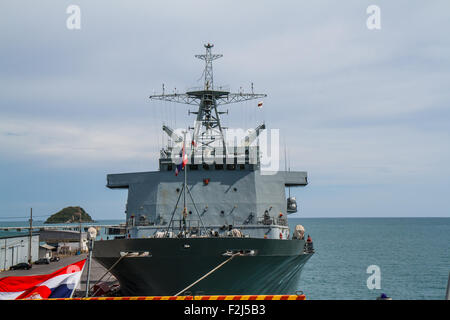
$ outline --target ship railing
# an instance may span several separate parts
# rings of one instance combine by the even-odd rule
[[[200,220],[193,220],[189,219],[185,220],[185,226],[182,219],[179,220],[172,220],[172,223],[169,229],[174,230],[180,230],[180,231],[184,230],[184,228],[192,234],[200,233],[201,229],[202,229],[202,225]]]
[[[275,224],[275,220],[273,218],[267,217],[261,217],[263,218],[258,218],[257,220],[257,224],[268,225],[273,225]]]
[[[288,226],[288,223],[287,218],[283,217],[273,218],[268,218],[262,217],[257,220],[257,224],[268,225],[275,225],[284,226]]]
[[[238,227],[244,229],[248,228],[252,228],[259,225],[268,226],[288,226],[288,222],[287,218],[283,216],[275,218],[269,217],[266,218],[262,217],[257,219],[255,224],[238,222],[233,220],[232,224],[226,225],[205,225],[205,228],[210,229],[219,229],[222,231],[227,230],[229,231],[233,228]],[[182,231],[185,229],[192,233],[201,233],[203,230],[203,226],[200,220],[190,219],[186,219],[184,224],[182,219],[173,219],[169,229]],[[167,224],[157,224],[146,221],[135,224],[135,226],[140,227],[153,227],[156,229],[167,229]]]
[[[213,90],[220,91],[224,91],[229,92],[230,90],[230,86],[228,85],[214,85],[214,86]],[[186,88],[186,92],[192,92],[201,91],[205,90],[205,88],[201,86],[195,86],[193,87],[188,87]]]
[[[278,217],[277,220],[277,224],[283,226],[287,226],[288,224],[287,218],[283,217]]]

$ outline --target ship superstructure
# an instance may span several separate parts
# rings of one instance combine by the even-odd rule
[[[205,61],[203,87],[180,93],[165,94],[164,86],[162,94],[149,96],[154,100],[160,100],[197,106],[195,125],[185,130],[176,130],[165,125],[161,128],[170,136],[170,144],[162,149],[159,161],[159,171],[115,174],[107,175],[107,187],[128,189],[128,199],[126,207],[127,227],[127,238],[100,242],[95,249],[95,258],[107,267],[113,265],[115,260],[131,252],[137,253],[134,257],[124,259],[111,271],[119,280],[125,293],[168,295],[173,294],[204,274],[234,252],[253,252],[250,256],[236,258],[220,271],[197,284],[194,289],[211,293],[254,293],[284,293],[294,290],[302,267],[312,254],[304,239],[301,227],[291,237],[286,215],[298,211],[294,198],[286,198],[286,187],[307,186],[307,172],[291,171],[264,172],[263,150],[258,138],[267,129],[264,123],[251,130],[241,130],[239,135],[237,131],[222,127],[220,116],[225,113],[220,106],[255,99],[262,99],[267,95],[252,92],[232,93],[222,87],[214,87],[212,62],[223,55],[212,54],[213,44],[205,44],[206,53],[195,57]],[[172,274],[181,265],[189,270],[181,275]],[[255,283],[247,282],[258,276],[262,278]],[[238,271],[247,278],[231,274]],[[162,272],[164,276],[157,276],[151,272]],[[266,283],[258,284],[262,279],[266,279]]]

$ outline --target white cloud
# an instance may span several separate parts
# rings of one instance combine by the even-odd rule
[[[298,170],[307,170],[310,174],[310,182],[325,185],[330,184],[341,185],[358,184],[363,185],[386,184],[390,185],[445,182],[450,173],[446,165],[450,160],[450,150],[442,148],[442,141],[446,141],[450,138],[449,134],[432,132],[421,132],[404,126],[374,126],[376,127],[360,128],[301,129],[296,137],[288,137],[289,152],[292,168]]]
[[[156,149],[158,145],[158,141],[152,133],[157,129],[150,126],[139,126],[125,125],[118,123],[100,123],[94,126],[68,121],[22,118],[1,118],[0,123],[0,149],[4,158],[21,159],[30,159],[56,166],[69,167],[99,167],[108,165],[113,162],[117,163],[124,162],[154,161],[157,157]]]

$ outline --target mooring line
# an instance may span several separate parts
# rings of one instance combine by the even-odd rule
[[[129,253],[126,254],[121,256],[106,272],[89,290],[90,293],[96,285],[116,266],[121,260],[129,255]],[[98,291],[94,292],[92,296],[93,296],[99,291],[97,290]]]
[[[233,259],[236,255],[240,255],[240,253],[236,253],[232,255],[228,259],[221,263],[213,269],[190,285],[173,296],[178,296],[195,285],[196,284],[204,279],[214,272],[221,268],[224,265]]]

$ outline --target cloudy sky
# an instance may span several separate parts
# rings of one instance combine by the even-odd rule
[[[149,101],[148,95],[160,92],[163,82],[168,92],[182,92],[188,88],[201,85],[203,63],[193,56],[204,52],[203,43],[215,43],[214,52],[225,55],[214,63],[215,84],[229,85],[232,90],[249,89],[252,81],[256,91],[268,94],[260,111],[253,102],[227,106],[231,116],[224,120],[228,126],[252,127],[264,120],[268,128],[280,129],[282,143],[287,145],[291,170],[308,171],[310,185],[292,191],[300,205],[299,217],[361,217],[450,216],[450,74],[449,1],[443,1],[159,1],[113,1],[71,0],[34,1],[2,0],[0,10],[0,217],[24,217],[32,206],[35,215],[49,215],[68,205],[80,205],[96,219],[123,219],[127,193],[123,190],[110,190],[105,187],[107,173],[156,170],[158,151],[164,141],[160,129],[162,121],[178,128],[192,125],[194,118],[187,115],[188,106]],[[77,4],[81,10],[81,30],[69,30],[66,25],[68,5]],[[366,7],[377,4],[381,11],[381,30],[368,30]]]

